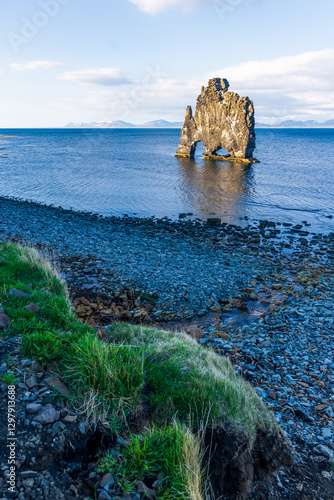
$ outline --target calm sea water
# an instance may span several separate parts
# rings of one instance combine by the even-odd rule
[[[262,162],[249,166],[221,162],[203,161],[201,155],[203,148],[199,145],[195,160],[179,159],[173,157],[179,141],[180,130],[142,130],[138,129],[118,130],[27,129],[21,130],[1,130],[0,134],[7,137],[0,137],[0,163],[0,195],[37,201],[48,204],[109,215],[134,214],[141,216],[149,216],[177,218],[180,212],[192,213],[197,217],[204,219],[214,214],[231,223],[240,222],[240,218],[247,216],[251,219],[265,219],[297,223],[305,220],[312,224],[314,230],[325,232],[333,230],[334,220],[327,217],[334,214],[334,129],[258,129],[255,156]]]

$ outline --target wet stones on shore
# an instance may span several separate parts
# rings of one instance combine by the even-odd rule
[[[174,314],[180,319],[189,319],[199,314],[203,314],[215,306],[220,297],[231,298],[255,276],[261,275],[277,265],[281,256],[288,255],[303,259],[310,256],[316,260],[334,257],[333,233],[329,235],[318,235],[311,233],[305,242],[300,240],[300,225],[288,227],[269,221],[260,221],[241,227],[223,223],[213,227],[197,220],[183,219],[176,221],[165,219],[106,218],[33,204],[16,202],[12,200],[2,200],[2,238],[7,239],[16,239],[45,247],[51,250],[60,264],[68,282],[84,292],[92,291],[102,293],[132,291],[140,296],[145,294],[151,297],[155,294],[160,298],[154,303],[154,311],[149,313],[158,321],[171,320]],[[213,300],[214,305],[206,303]]]

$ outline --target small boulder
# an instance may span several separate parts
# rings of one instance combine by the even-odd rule
[[[25,488],[28,489],[33,487],[34,485],[34,479],[32,478],[27,478],[29,479],[24,479],[22,482]]]
[[[30,312],[32,312],[36,313],[40,312],[41,308],[32,303],[24,307],[24,309]]]
[[[220,218],[207,218],[207,224],[210,226],[217,226],[221,225],[221,221],[222,222]]]
[[[104,490],[103,490],[99,493],[98,500],[111,500],[112,497]]]
[[[39,373],[43,372],[43,370],[38,360],[33,360],[32,365],[33,370],[35,373]]]
[[[114,485],[115,483],[115,481],[113,477],[110,473],[106,473],[108,474],[105,474],[100,482],[100,485],[104,490],[108,492]]]
[[[155,497],[155,492],[149,488],[141,481],[136,481],[135,483],[137,487],[137,490],[139,494],[144,496],[144,498],[148,498],[149,500],[153,500],[157,497]]]
[[[38,412],[42,407],[42,405],[37,403],[29,403],[26,407],[26,412],[32,414],[34,414]]]
[[[46,404],[40,411],[36,418],[37,421],[44,425],[49,424],[51,424],[59,420],[60,414],[51,404]]]
[[[329,459],[333,459],[334,457],[334,453],[331,449],[324,445],[320,444],[313,449],[313,451],[318,454],[326,456]]]
[[[90,301],[86,298],[85,297],[81,297],[79,300],[80,302],[86,306],[89,306],[90,305]]]
[[[49,377],[44,380],[44,384],[51,389],[61,394],[62,396],[67,397],[71,397],[72,393],[70,389],[63,383],[57,375],[54,376],[50,377]]]
[[[4,329],[8,328],[9,324],[9,319],[6,314],[2,313],[0,313],[0,328]]]
[[[37,386],[39,382],[35,374],[34,374],[26,380],[25,383],[29,389],[31,389]]]
[[[62,421],[65,421],[67,423],[74,423],[77,419],[77,415],[68,415],[62,419],[64,420]]]
[[[267,396],[267,394],[265,390],[259,387],[255,387],[255,390],[259,396],[263,399],[265,399]]]
[[[20,290],[18,290],[14,288],[12,288],[11,290],[10,288],[9,294],[19,298],[30,297],[30,294],[28,294]]]
[[[217,337],[222,339],[225,340],[229,340],[231,339],[230,334],[229,336],[226,332],[218,331],[219,330],[215,331],[212,335],[214,336],[212,337]]]
[[[294,408],[294,412],[296,416],[296,417],[303,421],[307,423],[313,423],[314,421],[315,420],[302,409],[300,408],[296,408],[295,410]]]

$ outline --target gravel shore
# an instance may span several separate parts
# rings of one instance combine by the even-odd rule
[[[158,319],[172,319],[176,313],[178,319],[189,319],[197,315],[202,315],[211,308],[215,308],[220,300],[232,298],[252,280],[281,268],[281,257],[285,255],[301,259],[309,256],[314,262],[334,257],[334,241],[332,236],[310,235],[307,227],[298,226],[290,227],[266,221],[259,221],[247,226],[215,225],[216,218],[204,223],[183,218],[178,221],[163,219],[106,218],[15,200],[0,199],[1,206],[0,235],[3,240],[15,240],[34,245],[42,245],[51,251],[54,259],[60,261],[71,256],[73,264],[76,258],[92,259],[90,264],[71,275],[71,267],[63,270],[77,285],[100,292],[131,289],[157,296],[154,315]]]
[[[149,301],[152,321],[165,325],[174,324],[187,329],[189,333],[196,336],[201,344],[231,357],[236,370],[249,380],[268,405],[272,407],[278,420],[296,446],[297,458],[292,471],[282,471],[272,492],[272,499],[330,499],[334,497],[333,474],[334,452],[334,356],[333,344],[334,316],[333,312],[334,284],[333,271],[334,233],[323,235],[314,234],[307,223],[297,226],[278,222],[242,220],[242,227],[222,225],[215,218],[204,223],[182,215],[179,221],[125,218],[108,218],[8,199],[1,199],[0,238],[4,241],[16,241],[40,247],[51,253],[70,285],[82,293],[116,296],[130,289],[137,298],[136,306],[140,308],[143,301],[140,297],[155,298]],[[129,311],[129,319],[137,313],[135,308]]]

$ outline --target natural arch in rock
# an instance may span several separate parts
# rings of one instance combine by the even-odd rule
[[[194,117],[191,106],[187,107],[184,124],[181,133],[180,143],[175,156],[194,158],[197,143],[201,141],[206,150],[202,157],[208,159],[234,161],[242,161],[248,163],[258,162],[253,157],[253,152],[255,148],[255,123],[253,102],[247,97],[241,97],[236,93],[228,91],[229,85],[227,79],[213,78],[209,82],[207,87],[202,86],[201,93],[198,97]],[[230,153],[223,156],[216,154],[222,148]]]

